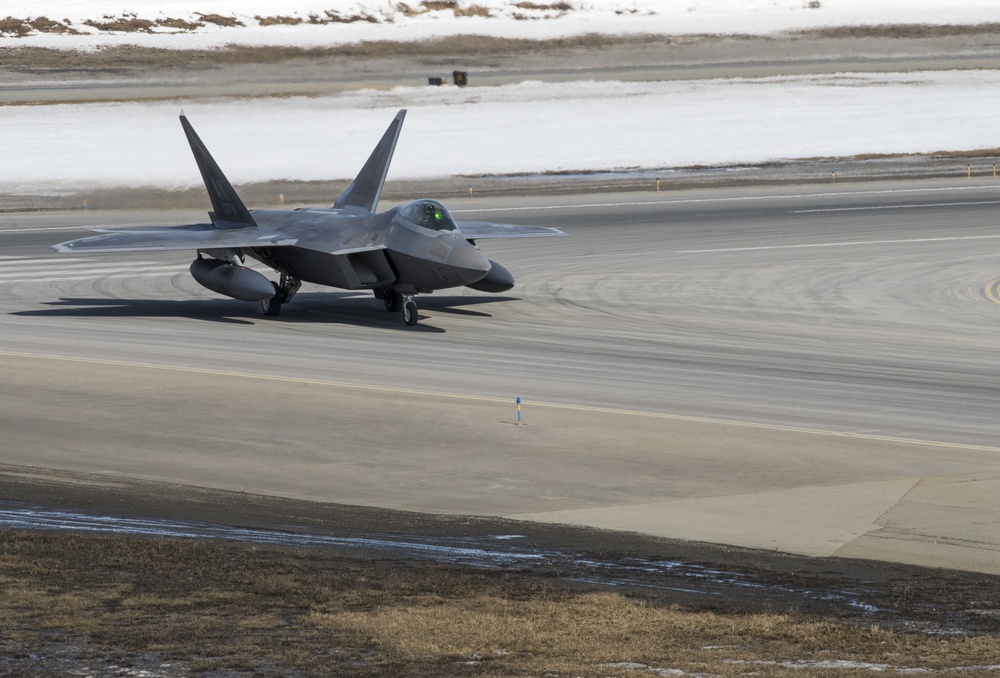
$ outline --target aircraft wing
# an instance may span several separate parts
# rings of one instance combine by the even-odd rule
[[[530,226],[473,221],[456,221],[459,230],[465,238],[471,240],[509,238],[521,238],[559,236],[565,236],[564,232],[558,229],[547,227]]]
[[[296,239],[269,229],[259,228],[220,229],[210,224],[194,224],[181,226],[161,227],[147,227],[132,229],[93,229],[100,234],[54,245],[52,249],[60,253],[70,253],[81,252],[88,253],[187,250],[219,248],[254,248],[295,245]]]

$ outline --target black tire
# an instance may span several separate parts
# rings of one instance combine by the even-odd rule
[[[390,312],[397,312],[403,309],[403,299],[402,294],[393,290],[387,290],[383,299],[386,310]]]
[[[403,306],[402,312],[404,324],[407,326],[416,326],[418,319],[417,304],[413,301],[407,301]]]
[[[272,281],[272,286],[274,287],[275,293],[272,297],[261,301],[261,307],[262,313],[266,316],[277,316],[280,314],[282,305],[282,292],[278,284]]]

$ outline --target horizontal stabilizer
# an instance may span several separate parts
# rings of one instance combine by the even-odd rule
[[[399,111],[370,156],[360,172],[352,183],[336,201],[334,208],[353,208],[372,214],[376,209],[406,112],[405,108]]]

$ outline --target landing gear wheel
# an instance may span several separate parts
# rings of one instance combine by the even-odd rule
[[[403,295],[391,289],[386,291],[383,300],[386,310],[390,312],[397,312],[403,309]]]
[[[279,316],[283,301],[284,293],[277,283],[272,282],[275,292],[273,296],[260,302],[262,313],[266,316]]]
[[[407,300],[403,305],[402,312],[404,324],[407,326],[416,326],[418,319],[417,304],[412,300]]]

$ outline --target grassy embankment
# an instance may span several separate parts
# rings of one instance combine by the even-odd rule
[[[0,530],[0,669],[45,674],[73,662],[142,668],[159,662],[199,672],[377,676],[504,675],[639,675],[655,668],[724,676],[747,675],[871,675],[862,663],[931,670],[963,667],[962,676],[987,675],[1000,656],[1000,638],[988,635],[943,637],[789,614],[708,611],[661,604],[655,598],[570,587],[524,575],[473,572],[411,562],[373,561],[337,556],[318,550],[284,550],[210,541],[77,535]]]

